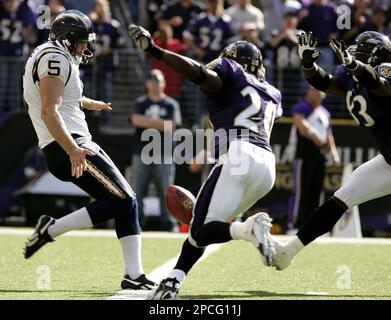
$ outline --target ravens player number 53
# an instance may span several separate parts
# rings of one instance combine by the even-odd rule
[[[358,36],[355,44],[346,49],[344,43],[334,39],[330,40],[330,46],[342,64],[337,68],[333,77],[315,63],[319,53],[316,49],[316,42],[311,33],[302,33],[299,37],[299,54],[302,61],[304,75],[308,82],[318,89],[333,95],[344,96],[346,100],[346,105],[352,116],[359,125],[367,128],[377,142],[380,154],[355,169],[344,184],[335,192],[333,196],[312,213],[298,232],[286,245],[275,242],[276,254],[274,264],[278,269],[284,269],[289,265],[293,257],[306,245],[323,234],[331,230],[346,210],[367,201],[391,194],[391,110],[390,106],[391,86],[391,42],[388,37],[377,32],[367,31]]]
[[[73,229],[86,228],[110,219],[115,219],[116,232],[122,248],[125,264],[125,276],[120,284],[123,289],[151,289],[155,284],[146,278],[141,263],[141,242],[137,203],[134,193],[109,156],[93,141],[86,122],[83,108],[94,110],[111,110],[111,104],[86,98],[82,94],[83,85],[79,78],[79,64],[87,62],[93,56],[87,45],[95,40],[92,24],[87,16],[77,10],[67,10],[58,15],[51,25],[50,38],[48,42],[36,48],[27,61],[23,78],[24,98],[28,108],[28,112],[39,140],[39,146],[43,151],[49,171],[60,180],[72,182],[88,193],[96,200],[86,206],[59,219],[45,215],[41,216],[34,232],[26,243],[25,258],[29,258],[44,245],[62,234]]]

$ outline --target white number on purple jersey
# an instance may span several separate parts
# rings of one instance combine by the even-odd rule
[[[354,95],[353,97],[353,94],[351,90],[347,91],[346,100],[347,107],[349,111],[354,119],[359,125],[363,125],[367,127],[372,127],[375,123],[374,119],[367,113],[367,103],[365,99],[362,95]]]
[[[210,50],[217,51],[221,50],[222,44],[223,30],[219,29],[214,29],[210,30],[210,28],[206,27],[201,27],[200,30],[200,36],[201,40],[200,47],[203,48],[208,48],[208,46]]]
[[[0,24],[0,34],[2,34],[1,39],[1,41],[8,41],[8,40],[12,43],[18,43],[22,41],[23,26],[21,21],[12,21],[7,19],[3,19]]]
[[[259,118],[259,114],[261,110],[262,106],[262,100],[259,94],[256,89],[251,86],[247,86],[241,91],[242,97],[250,97],[252,103],[240,113],[236,117],[234,121],[234,126],[244,127],[256,133],[260,133],[261,129],[258,122],[253,121],[252,118]],[[264,128],[268,136],[270,137],[275,118],[277,106],[272,101],[268,101],[265,106],[263,124],[264,124]]]

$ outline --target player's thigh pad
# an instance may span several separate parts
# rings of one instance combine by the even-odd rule
[[[87,164],[87,173],[102,185],[106,192],[119,198],[135,198],[135,194],[130,186],[119,170],[111,159],[104,151],[101,147],[92,141],[90,141],[81,144],[82,147],[92,151],[97,155],[92,157],[88,156],[86,157]]]
[[[341,200],[350,208],[354,206],[386,195],[391,194],[391,166],[387,163],[382,155],[379,155],[363,164],[353,171],[344,184],[334,194],[337,198]]]
[[[194,220],[192,226],[197,227],[211,221],[221,221],[225,222],[234,218],[241,213],[247,210],[259,199],[269,192],[274,183],[275,177],[275,161],[274,156],[271,152],[245,141],[235,141],[231,143],[227,154],[220,157],[219,162],[213,170],[199,192],[194,212]]]

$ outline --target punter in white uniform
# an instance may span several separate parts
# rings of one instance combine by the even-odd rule
[[[141,242],[137,201],[133,191],[107,154],[93,141],[86,122],[83,108],[94,110],[111,110],[111,104],[82,97],[83,85],[79,77],[79,63],[87,63],[93,55],[87,46],[96,39],[91,22],[87,16],[77,10],[70,10],[60,13],[52,23],[49,42],[37,47],[27,61],[23,78],[24,96],[28,111],[39,140],[39,147],[43,150],[49,171],[60,180],[72,182],[88,193],[95,201],[82,208],[59,219],[45,215],[41,216],[34,232],[26,243],[25,258],[29,258],[46,243],[71,230],[90,227],[110,219],[115,219],[116,232],[122,248],[125,265],[125,275],[121,283],[121,289],[153,289],[154,283],[146,278],[141,261]]]

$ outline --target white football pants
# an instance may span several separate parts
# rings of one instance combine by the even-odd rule
[[[355,169],[344,184],[334,194],[334,196],[341,200],[350,208],[354,206],[386,195],[391,194],[391,166],[387,163],[382,155],[379,155]]]
[[[227,154],[221,156],[218,162],[212,170],[197,196],[197,201],[194,208],[192,224],[191,227],[192,231],[211,221],[219,221],[226,222],[231,219],[246,211],[258,200],[267,194],[272,188],[274,184],[276,175],[274,154],[260,147],[245,141],[232,141]]]

